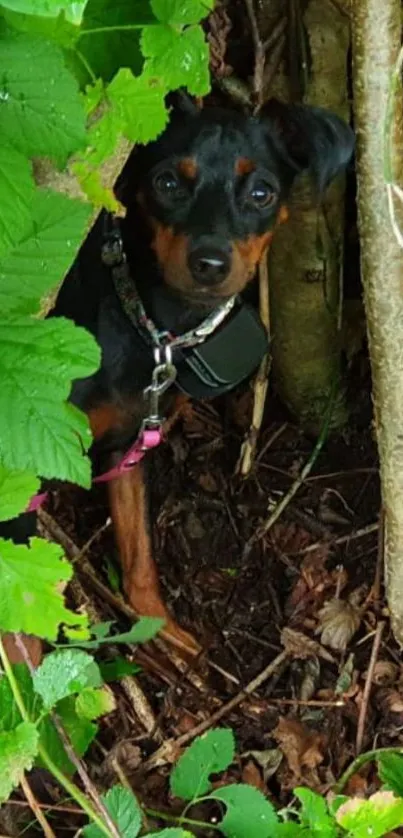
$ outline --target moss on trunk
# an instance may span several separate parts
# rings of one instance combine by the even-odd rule
[[[290,209],[290,221],[276,234],[271,248],[269,265],[273,344],[273,370],[276,389],[289,410],[304,426],[316,431],[320,427],[324,411],[334,379],[340,371],[339,309],[344,207],[344,178],[342,177],[330,187],[321,208],[317,207],[306,179],[300,182],[294,191]],[[346,119],[350,116],[347,95],[347,54],[349,43],[349,21],[329,0],[310,0],[304,16],[304,22],[308,34],[311,63],[311,76],[308,90],[304,99],[306,103],[327,107]],[[345,414],[341,395],[333,417],[333,424],[340,424]]]

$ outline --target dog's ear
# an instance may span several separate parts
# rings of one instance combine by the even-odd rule
[[[282,146],[297,172],[309,170],[312,176],[315,188],[321,194],[336,175],[345,169],[353,153],[354,147],[354,135],[352,130],[343,120],[333,113],[322,108],[298,104],[286,104],[274,99],[268,102],[262,114],[263,121],[274,127]]]

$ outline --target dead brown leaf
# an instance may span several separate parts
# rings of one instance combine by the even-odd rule
[[[281,633],[281,641],[283,646],[292,657],[302,659],[317,656],[321,657],[330,662],[335,663],[334,659],[330,653],[326,650],[316,641],[310,638],[301,632],[294,630],[286,626]]]
[[[304,767],[311,769],[316,768],[324,759],[324,750],[326,742],[326,738],[321,734],[316,731],[310,730],[297,720],[281,717],[277,726],[272,733],[273,737],[278,741],[279,745],[296,780],[300,778],[303,772]]]
[[[250,758],[245,764],[242,769],[242,782],[252,786],[262,791],[265,789],[265,785],[263,777],[261,772],[254,761]]]
[[[387,686],[395,682],[397,678],[399,670],[398,666],[390,661],[386,660],[378,660],[375,665],[373,673],[372,680],[375,685]],[[364,678],[366,679],[368,675],[367,670],[364,674]]]
[[[320,634],[322,643],[337,651],[344,651],[353,636],[360,626],[361,618],[361,611],[354,605],[350,602],[335,598],[326,603],[319,613],[319,623],[316,633]]]
[[[263,771],[263,778],[265,783],[275,774],[281,763],[283,758],[283,754],[280,748],[271,748],[273,749],[260,750],[253,750],[245,752],[242,756],[246,757],[250,756],[256,761]]]

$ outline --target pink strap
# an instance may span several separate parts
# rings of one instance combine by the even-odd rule
[[[158,446],[162,440],[162,429],[160,425],[154,429],[141,431],[135,442],[117,465],[98,477],[94,478],[93,483],[103,482],[107,482],[120,476],[127,471],[131,470],[134,466],[140,462],[148,451]],[[36,495],[32,498],[27,508],[26,512],[31,512],[36,511],[46,500],[48,495],[47,491]]]
[[[107,482],[120,476],[131,469],[142,460],[146,453],[160,444],[162,440],[162,430],[160,425],[155,430],[142,430],[135,442],[121,460],[119,464],[93,480],[94,483],[103,482]]]
[[[26,510],[26,512],[33,512],[37,510],[46,500],[49,492],[44,492],[36,494],[32,497]]]

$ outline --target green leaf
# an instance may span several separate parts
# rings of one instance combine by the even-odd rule
[[[86,688],[78,696],[76,700],[76,710],[79,717],[87,719],[91,721],[112,712],[116,709],[116,705],[113,694],[110,689],[100,688],[102,689]]]
[[[34,690],[41,696],[45,707],[49,709],[55,706],[57,702],[69,695],[80,692],[87,687],[99,686],[102,682],[98,667],[93,658],[85,652],[77,649],[62,649],[48,654],[35,672],[33,679]]]
[[[164,625],[164,621],[162,618],[146,617],[142,617],[132,627],[129,631],[115,635],[103,636],[98,635],[96,639],[82,642],[78,645],[83,648],[96,650],[99,646],[108,643],[123,643],[138,644],[147,642],[153,638]],[[94,635],[97,628],[95,625],[92,629]]]
[[[35,187],[30,164],[22,154],[6,144],[0,143],[0,258],[3,258],[8,251],[15,246],[24,234],[32,219],[32,203]]]
[[[202,96],[208,93],[210,87],[209,64],[209,49],[202,28],[196,25],[188,27],[182,31],[167,25],[147,27],[143,30],[141,42],[142,53],[148,60],[146,66],[147,73],[162,77],[167,88],[174,90],[185,85],[191,94]]]
[[[105,683],[110,683],[121,679],[127,676],[133,675],[141,671],[141,667],[136,663],[128,661],[121,656],[110,661],[99,663],[101,675]]]
[[[12,791],[19,783],[25,771],[30,770],[37,752],[38,742],[38,733],[34,724],[27,722],[22,722],[12,731],[0,733],[0,803],[8,799]]]
[[[380,778],[387,788],[391,790],[398,796],[403,797],[403,756],[396,753],[384,753],[378,757],[378,773]]]
[[[65,608],[63,597],[60,591],[60,584],[70,579],[73,572],[70,564],[62,559],[63,551],[59,546],[39,538],[32,538],[29,546],[15,544],[11,541],[0,539],[0,631],[22,632],[55,641],[60,624],[87,626],[87,616],[76,614]]]
[[[11,29],[31,36],[39,36],[53,42],[66,49],[72,49],[76,41],[79,36],[80,30],[72,24],[66,21],[65,17],[61,16],[53,18],[42,17],[30,14],[21,13],[5,8],[3,3],[1,10],[2,16]]]
[[[180,828],[168,828],[163,830],[156,833],[150,833],[146,838],[192,838],[192,834],[187,831]]]
[[[277,814],[273,806],[258,789],[248,785],[239,784],[222,787],[210,794],[209,798],[221,801],[226,807],[226,813],[223,819],[219,824],[219,829],[229,838],[268,838],[274,835],[278,822]]]
[[[63,54],[59,47],[41,38],[18,34],[0,40],[0,63],[3,69],[0,84],[0,100],[2,104],[2,119],[0,125],[0,138],[28,157],[33,155],[51,157],[58,165],[63,165],[71,153],[84,146],[86,140],[85,125],[85,112],[75,79],[65,66]]]
[[[54,17],[59,16],[60,12],[64,13],[66,20],[78,26],[80,25],[87,1],[88,0],[2,0],[2,5],[10,9],[15,11],[34,15]]]
[[[8,255],[0,263],[0,309],[3,314],[33,314],[38,312],[42,296],[52,290],[65,276],[83,239],[90,214],[91,208],[82,202],[48,190],[37,190],[32,205],[32,218],[23,236]]]
[[[39,488],[40,482],[33,473],[18,471],[11,471],[5,468],[0,463],[0,521],[10,520],[25,511],[32,496],[35,495]]]
[[[77,756],[83,756],[98,732],[98,726],[78,716],[75,709],[75,697],[71,696],[58,703],[57,711],[58,716],[62,723]],[[68,758],[63,745],[53,723],[50,718],[45,717],[38,726],[40,741],[60,770],[69,775],[73,774],[76,770]],[[27,710],[32,720],[37,721],[43,713],[43,704],[40,698],[33,690],[32,679],[26,665],[20,664],[13,667],[14,674],[17,681]],[[0,730],[9,731],[22,721],[7,679],[4,675],[0,680]],[[37,757],[37,764],[42,765],[41,759]]]
[[[30,470],[44,477],[53,477],[78,483],[86,487],[90,487],[91,477],[89,460],[82,456],[82,448],[87,449],[91,443],[91,435],[87,418],[73,405],[66,402],[70,392],[72,379],[87,377],[97,369],[101,352],[92,336],[83,329],[62,318],[54,318],[44,321],[17,319],[0,321],[0,461],[11,470]]]
[[[165,106],[164,99],[166,89],[158,79],[149,78],[146,74],[135,78],[128,68],[121,68],[108,87],[107,93],[110,103],[115,107],[126,137],[134,143],[140,143],[145,144],[154,139],[162,132],[168,122],[168,112]]]
[[[133,25],[138,27],[153,20],[148,0],[118,0],[89,0],[85,12],[79,47],[80,51],[88,61],[96,77],[102,77],[104,81],[109,81],[123,64],[137,74],[141,72],[143,61],[139,47],[140,29],[126,30],[122,29],[113,31],[113,27]],[[86,36],[85,30],[100,28],[104,31]],[[77,65],[78,72],[82,71],[81,65]],[[88,81],[88,77],[84,77],[84,81]]]
[[[294,794],[301,803],[300,820],[302,825],[310,828],[312,834],[317,833],[318,838],[336,838],[337,834],[337,830],[336,825],[333,819],[329,814],[326,802],[324,798],[307,788],[301,787],[294,789]]]
[[[371,796],[367,801],[360,798],[351,798],[339,808],[336,814],[337,823],[354,835],[354,838],[378,838],[403,825],[403,799],[395,797],[392,791],[380,791]]]
[[[173,770],[170,779],[170,788],[172,794],[185,800],[191,800],[208,792],[211,786],[209,779],[210,775],[224,770],[233,761],[235,749],[233,732],[228,729],[212,730],[200,737],[196,738],[192,744],[182,755]]]
[[[173,24],[195,24],[207,16],[214,6],[214,0],[151,0],[151,6],[154,14],[161,22]]]
[[[131,791],[119,785],[110,789],[102,799],[106,807],[122,838],[136,838],[141,829],[142,819],[142,814],[140,806]],[[82,833],[85,838],[103,838],[103,834],[99,828],[94,824],[90,824],[83,829]]]

